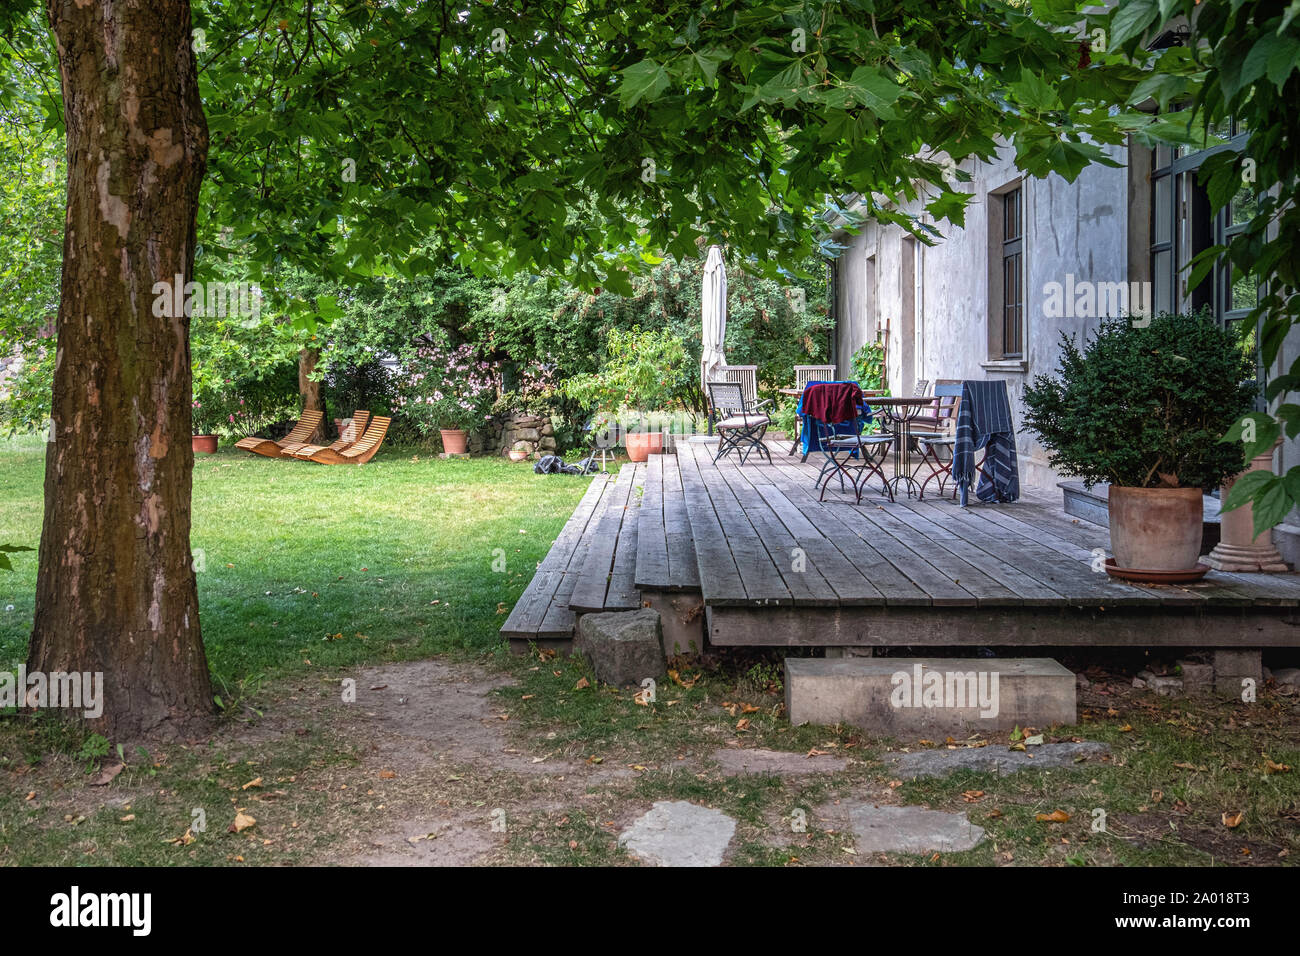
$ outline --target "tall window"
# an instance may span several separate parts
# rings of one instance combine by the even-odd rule
[[[1258,199],[1250,189],[1244,189],[1223,209],[1213,214],[1205,188],[1198,182],[1198,169],[1207,157],[1224,149],[1243,149],[1247,133],[1232,124],[1213,131],[1224,140],[1223,144],[1193,153],[1181,148],[1157,147],[1152,154],[1151,270],[1153,287],[1153,307],[1155,311],[1189,311],[1208,307],[1222,326],[1244,318],[1256,304],[1258,289],[1253,279],[1240,278],[1234,283],[1226,256],[1195,289],[1185,290],[1188,262],[1205,248],[1225,243],[1242,230],[1254,214]]]
[[[1023,210],[1022,189],[1018,187],[1001,195],[1002,209],[1002,311],[1001,358],[1016,359],[1021,357],[1023,351],[1024,285],[1023,238]]]

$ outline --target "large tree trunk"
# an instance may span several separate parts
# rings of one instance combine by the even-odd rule
[[[53,401],[54,439],[48,450],[34,630],[28,660],[29,670],[103,672],[103,715],[93,725],[112,740],[158,733],[188,735],[200,732],[212,717],[212,694],[200,631],[195,577],[191,564],[191,367],[188,317],[154,287],[192,276],[198,199],[209,144],[191,45],[189,0],[47,0],[47,14],[57,43],[67,130],[67,208]]]
[[[324,410],[321,403],[321,383],[311,377],[315,370],[320,358],[320,351],[316,349],[302,349],[299,354],[299,388],[303,411],[312,410]],[[326,424],[323,417],[321,422],[310,438],[311,442],[321,442],[326,435]]]

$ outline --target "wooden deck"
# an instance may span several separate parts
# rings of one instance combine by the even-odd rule
[[[588,489],[508,617],[501,634],[514,640],[536,641],[542,644],[564,643],[572,639],[577,613],[634,609],[641,606],[634,579],[637,530],[634,490],[642,483],[645,466],[626,466],[614,477],[602,473],[591,478]]]
[[[676,455],[653,456],[647,466],[625,467],[615,481],[598,477],[540,570],[513,613],[502,633],[518,641],[536,637],[559,640],[575,612],[636,607],[657,592],[698,593],[708,638],[712,644],[837,646],[1084,645],[1261,647],[1300,644],[1300,576],[1211,573],[1197,585],[1148,587],[1118,582],[1097,569],[1097,555],[1110,553],[1107,529],[1065,515],[1059,497],[1030,492],[1015,504],[958,506],[949,498],[899,499],[890,503],[874,481],[859,505],[833,481],[821,503],[813,486],[819,464],[786,455],[788,444],[768,443],[774,462],[712,463],[713,445],[679,442]],[[528,592],[550,595],[540,620]],[[635,501],[634,487],[643,481],[644,495]]]

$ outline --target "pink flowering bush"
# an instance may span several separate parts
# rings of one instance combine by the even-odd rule
[[[252,413],[244,397],[240,396],[236,383],[217,374],[210,374],[201,369],[195,372],[192,405],[193,434],[250,434],[261,422]]]
[[[491,419],[491,408],[500,391],[500,376],[495,366],[484,359],[476,346],[470,344],[454,347],[438,344],[424,344],[408,355],[404,366],[397,374],[397,411],[425,436],[441,429],[475,430]]]

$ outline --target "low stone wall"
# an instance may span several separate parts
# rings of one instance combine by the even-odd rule
[[[520,412],[513,414],[490,429],[471,436],[469,451],[475,454],[490,453],[509,458],[513,449],[527,459],[537,459],[548,454],[555,454],[557,447],[553,425],[549,417]]]

